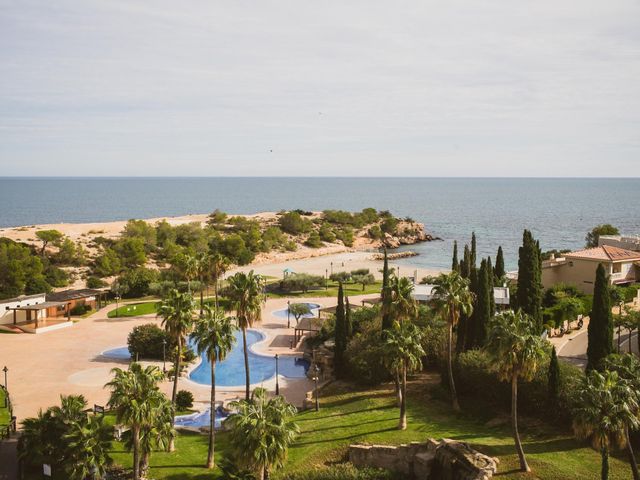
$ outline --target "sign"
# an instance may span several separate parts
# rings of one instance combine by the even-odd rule
[[[48,464],[43,464],[43,475],[47,477],[51,477],[51,466]]]

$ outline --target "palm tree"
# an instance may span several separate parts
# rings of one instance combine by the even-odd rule
[[[199,252],[194,258],[194,267],[196,275],[200,283],[200,317],[202,317],[204,312],[204,288],[209,279],[211,266],[210,264],[211,260],[210,254],[206,252]]]
[[[211,277],[214,283],[215,306],[217,310],[218,306],[219,308],[218,302],[219,280],[229,267],[230,263],[227,257],[219,253],[213,253],[210,257],[209,263],[211,270]]]
[[[414,285],[410,280],[405,277],[398,278],[394,276],[391,281],[392,295],[392,302],[391,306],[392,314],[398,321],[401,321],[415,317],[417,314],[417,304],[413,296]]]
[[[207,463],[207,468],[213,468],[214,464],[215,420],[216,387],[215,374],[216,363],[223,360],[231,350],[235,342],[235,332],[236,328],[232,321],[232,317],[225,317],[222,311],[216,309],[212,309],[207,305],[205,308],[204,315],[197,324],[192,335],[195,341],[199,355],[204,355],[209,361],[211,365],[211,389],[210,406],[211,418],[209,438],[209,445]]]
[[[293,420],[296,413],[296,408],[284,400],[281,396],[267,398],[267,391],[263,388],[255,388],[250,400],[233,402],[229,405],[238,412],[229,416],[224,425],[229,429],[229,446],[237,466],[255,471],[260,480],[268,480],[272,469],[282,467],[286,458],[288,449],[299,430],[298,426]]]
[[[452,404],[455,411],[460,411],[460,408],[457,397],[453,375],[452,358],[453,338],[453,328],[458,322],[461,313],[468,316],[472,313],[473,307],[473,295],[469,289],[469,280],[464,278],[457,272],[454,271],[448,274],[441,274],[435,279],[433,293],[436,299],[437,308],[442,316],[447,322],[448,331],[447,340],[447,355],[448,377],[452,398]]]
[[[544,352],[545,342],[536,331],[535,322],[527,315],[522,312],[507,311],[496,316],[489,323],[489,330],[486,348],[492,357],[498,376],[502,381],[511,381],[511,419],[514,439],[522,471],[529,472],[530,468],[527,463],[519,436],[517,412],[518,390],[518,379],[531,380],[544,358]]]
[[[609,452],[612,445],[624,446],[627,440],[626,433],[629,427],[638,429],[639,423],[637,415],[638,407],[638,396],[627,383],[620,378],[616,372],[606,370],[602,373],[592,369],[584,379],[578,393],[579,403],[574,411],[573,427],[577,437],[583,439],[590,439],[594,448],[600,451],[602,460],[601,475],[602,480],[608,480],[609,462]]]
[[[73,423],[64,438],[67,443],[68,467],[69,473],[68,478],[72,480],[84,480],[89,479],[98,480],[104,478],[108,467],[112,462],[109,453],[111,443],[113,428],[104,424],[104,415],[85,415],[85,420]]]
[[[181,366],[182,352],[186,340],[186,336],[192,327],[193,321],[194,302],[192,296],[187,293],[181,293],[175,289],[172,289],[161,303],[158,310],[159,314],[162,318],[162,324],[174,344],[176,345],[177,351],[174,357],[174,380],[171,401],[175,408],[175,406],[179,376],[181,372]],[[169,447],[170,451],[174,450],[172,440]]]
[[[155,420],[153,424],[143,427],[140,432],[140,444],[139,442],[141,460],[140,461],[140,475],[145,479],[149,465],[151,452],[153,448],[163,450],[167,450],[170,446],[171,440],[175,437],[175,432],[173,428],[173,417],[174,409],[170,401],[165,397],[163,401],[158,404],[154,412]],[[129,449],[133,446],[129,444]]]
[[[640,360],[635,356],[631,354],[624,354],[620,355],[610,355],[604,359],[604,370],[615,371],[622,380],[627,383],[636,396],[640,398]],[[624,433],[626,442],[627,454],[628,454],[634,480],[640,480],[640,474],[630,438],[629,431],[634,428],[633,425],[627,425]],[[640,409],[635,411],[636,417],[640,417]]]
[[[406,395],[407,373],[413,371],[420,369],[422,365],[421,358],[426,354],[422,346],[422,333],[417,326],[409,322],[405,322],[401,323],[396,320],[392,329],[388,332],[385,343],[385,349],[388,357],[391,361],[391,366],[395,372],[400,372],[401,381],[400,410],[400,417],[398,429],[405,430],[407,426],[406,411]]]
[[[260,319],[261,315],[262,280],[260,276],[255,274],[253,270],[248,273],[239,272],[228,279],[229,285],[229,297],[232,303],[232,307],[236,312],[236,317],[239,327],[242,331],[245,369],[246,385],[245,400],[249,402],[250,396],[250,377],[246,336],[246,330],[252,326],[254,322]]]
[[[170,413],[172,420],[174,410],[167,398],[159,389],[158,384],[163,378],[162,372],[155,366],[142,367],[139,363],[133,362],[126,371],[118,368],[113,369],[114,379],[104,386],[112,389],[108,405],[115,410],[117,422],[127,425],[131,431],[131,444],[133,452],[133,480],[140,480],[141,455],[146,453],[141,443],[142,435],[158,428],[173,439],[174,433],[172,427],[167,432],[163,425],[166,421],[166,413]]]
[[[55,430],[51,409],[45,411],[39,410],[37,416],[24,419],[21,423],[22,427],[22,433],[18,445],[18,459],[22,462],[28,462],[32,464],[41,464],[46,463],[55,467],[58,461],[56,453],[56,441],[59,439],[58,434]]]

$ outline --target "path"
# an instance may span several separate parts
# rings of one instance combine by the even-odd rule
[[[18,480],[17,446],[18,435],[13,435],[12,437],[1,442],[0,443],[0,480]]]

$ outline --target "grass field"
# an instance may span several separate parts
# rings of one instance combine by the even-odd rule
[[[338,282],[328,282],[328,289],[317,289],[311,290],[305,293],[301,292],[281,293],[270,293],[267,295],[271,298],[294,298],[317,297],[337,297],[338,286]],[[362,285],[349,283],[343,284],[344,292],[346,296],[351,296],[380,293],[382,285],[380,281],[376,281],[376,283],[366,286],[364,290],[362,289]]]
[[[482,452],[499,458],[499,478],[517,479],[587,480],[599,477],[600,456],[585,444],[575,441],[570,432],[562,431],[526,418],[521,420],[521,430],[526,454],[533,471],[530,475],[517,472],[518,462],[508,424],[490,426],[486,423],[492,419],[473,414],[455,415],[446,401],[439,399],[441,394],[437,385],[426,386],[422,383],[410,389],[408,407],[408,430],[396,431],[398,413],[391,388],[357,389],[337,384],[328,387],[322,398],[320,412],[308,411],[300,413],[297,418],[302,432],[291,449],[284,473],[303,472],[345,460],[349,444],[361,442],[395,444],[444,437],[466,441]],[[207,436],[195,434],[181,434],[176,442],[177,449],[174,453],[156,452],[151,457],[153,478],[170,480],[187,479],[203,480],[216,477],[201,466],[206,459]],[[625,457],[611,459],[610,480],[630,479],[630,469]],[[117,462],[123,465],[130,465],[131,455],[118,445],[113,454]],[[226,446],[225,433],[217,435],[217,461],[221,458]]]
[[[10,416],[8,408],[5,408],[5,393],[4,389],[0,388],[0,427],[3,427],[9,424],[10,420]]]
[[[149,302],[138,303],[132,304],[120,305],[117,309],[113,310],[108,313],[108,318],[126,317],[130,317],[148,314],[155,314],[157,306],[159,302],[157,301],[151,301]]]

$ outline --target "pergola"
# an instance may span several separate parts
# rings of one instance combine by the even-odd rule
[[[70,321],[70,310],[67,302],[43,302],[36,304],[23,306],[11,307],[8,309],[13,311],[13,324],[15,325],[17,322],[17,311],[25,311],[26,313],[27,322],[33,320],[35,324],[35,328],[38,329],[38,315],[39,311],[43,310],[47,310],[49,308],[58,308],[62,306],[66,307],[66,315],[68,320]],[[35,316],[32,319],[32,313]]]
[[[317,318],[313,317],[303,317],[294,329],[294,344],[297,345],[297,344],[306,332],[319,332],[321,329],[324,322],[324,319]]]

